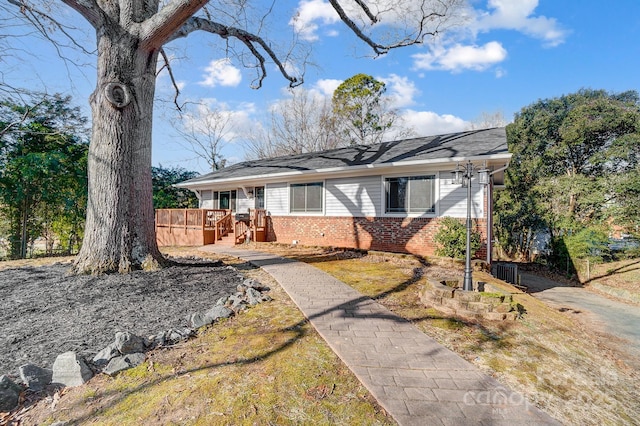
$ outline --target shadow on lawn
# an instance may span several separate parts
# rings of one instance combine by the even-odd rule
[[[436,314],[424,315],[426,308],[421,306],[422,315],[404,318],[391,312],[387,314],[369,314],[359,308],[374,301],[383,302],[391,295],[404,292],[420,281],[424,273],[424,267],[415,267],[412,276],[390,289],[371,296],[362,296],[323,310],[312,315],[287,327],[274,330],[274,333],[293,334],[275,347],[257,355],[240,359],[230,359],[226,362],[210,363],[199,367],[186,370],[180,370],[178,374],[163,376],[127,390],[113,390],[99,394],[101,401],[107,404],[100,404],[85,415],[70,420],[70,424],[81,424],[90,420],[98,413],[114,407],[121,403],[128,397],[184,375],[222,367],[248,365],[265,360],[289,348],[308,334],[307,326],[310,320],[330,315],[336,312],[348,317],[371,318],[382,318],[398,322],[405,322],[418,323],[426,321],[445,321],[450,329],[460,329],[469,327],[480,331],[479,337],[470,343],[480,348],[486,344],[499,344],[503,341],[503,337],[488,329],[478,322]],[[256,266],[250,262],[243,262],[232,265],[239,271],[255,270]],[[315,262],[322,261],[335,260],[335,253],[325,253],[318,256],[312,256]],[[80,399],[67,411],[72,413],[82,405],[86,410],[84,399]],[[270,259],[268,263],[288,263],[297,261],[292,259],[281,258]],[[427,262],[423,262],[423,266],[428,266]]]

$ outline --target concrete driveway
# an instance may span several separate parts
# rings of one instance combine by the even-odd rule
[[[640,355],[640,307],[615,301],[580,287],[569,287],[562,283],[557,282],[530,273],[521,273],[521,283],[529,288],[532,295],[537,298],[560,310],[572,312],[578,314],[587,314],[589,321],[593,321],[601,331],[628,341],[628,347],[636,356]]]

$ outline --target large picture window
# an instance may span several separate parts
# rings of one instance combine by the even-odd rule
[[[298,184],[290,184],[290,212],[295,213],[315,213],[322,212],[323,208],[323,183],[319,182],[314,183]]]
[[[386,213],[392,214],[397,213],[435,213],[435,175],[427,175],[425,176],[395,177],[385,178],[386,205],[385,208]]]

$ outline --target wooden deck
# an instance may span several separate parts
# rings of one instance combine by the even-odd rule
[[[231,210],[217,209],[158,209],[155,213],[155,225],[157,242],[159,246],[200,246],[210,244],[214,244],[230,234],[234,234],[236,244],[244,242],[248,237],[253,241],[266,241],[267,229],[266,211],[259,209],[252,209],[249,214],[249,222],[243,222],[235,221]]]

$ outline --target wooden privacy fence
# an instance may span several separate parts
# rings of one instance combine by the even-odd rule
[[[218,239],[231,232],[231,211],[220,209],[157,209],[155,216],[155,220],[156,236],[159,246],[194,246],[212,244]]]

